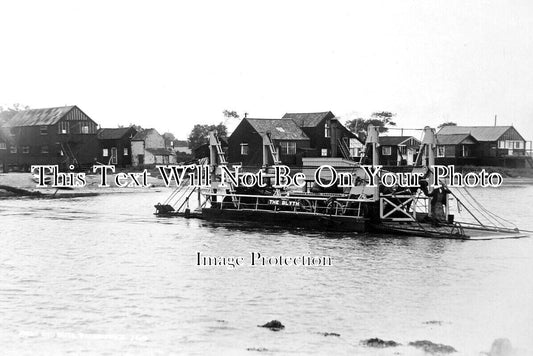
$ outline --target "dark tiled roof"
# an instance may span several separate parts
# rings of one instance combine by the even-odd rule
[[[125,128],[104,128],[99,130],[97,134],[97,138],[100,140],[114,140],[123,138],[130,130],[130,126]]]
[[[469,134],[437,134],[436,137],[437,144],[444,145],[470,144],[472,144],[476,143],[476,140]]]
[[[471,134],[476,140],[481,141],[495,141],[505,133],[511,126],[443,126],[437,134],[441,135],[456,134]]]
[[[73,106],[65,106],[63,107],[59,107],[39,109],[33,109],[22,111],[17,112],[12,118],[8,120],[5,126],[11,127],[24,126],[41,126],[52,125],[56,123],[72,109],[75,107]]]
[[[146,150],[154,155],[171,155],[171,152],[164,148],[146,148]]]
[[[132,139],[132,141],[144,141],[148,135],[149,134],[153,132],[154,132],[159,135],[159,134],[156,129],[151,128],[149,129],[145,129],[142,131],[137,133]]]
[[[300,127],[314,127],[318,125],[324,118],[334,118],[333,112],[329,111],[328,112],[306,113],[286,113],[283,117],[283,119],[292,119]]]
[[[259,134],[270,133],[272,139],[277,140],[309,140],[309,138],[296,124],[292,119],[259,119],[245,118],[250,124]]]
[[[410,140],[408,139],[413,139],[419,143],[419,142],[421,142],[412,136],[380,136],[379,139],[379,145],[396,146],[401,144],[405,141]]]

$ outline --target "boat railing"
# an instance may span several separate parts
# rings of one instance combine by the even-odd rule
[[[270,195],[229,194],[224,192],[208,192],[201,192],[209,199],[212,207],[216,207],[220,209],[231,209],[261,211],[275,211],[292,212],[302,214],[329,215],[338,216],[363,217],[365,212],[364,205],[370,201],[367,199],[360,199],[336,197],[310,196]]]

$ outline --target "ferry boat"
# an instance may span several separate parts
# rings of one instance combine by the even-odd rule
[[[300,227],[310,229],[362,233],[366,232],[393,235],[411,235],[435,238],[472,239],[516,238],[527,236],[503,219],[489,212],[487,222],[472,214],[474,202],[461,199],[448,189],[444,204],[445,218],[437,219],[431,209],[431,188],[416,187],[405,189],[390,189],[382,185],[370,186],[368,178],[361,166],[364,156],[357,162],[353,161],[349,170],[356,185],[340,189],[324,189],[307,184],[305,190],[264,187],[244,188],[230,184],[220,185],[220,167],[228,165],[216,131],[210,135],[210,170],[213,178],[211,186],[206,189],[194,188],[185,184],[176,188],[165,202],[155,205],[155,215],[162,217],[173,217],[196,218],[214,221],[255,222],[265,227],[279,226]],[[435,151],[435,131],[431,127],[426,127],[414,170],[424,171],[427,179],[432,180]],[[370,125],[364,151],[371,158],[373,167],[379,166],[377,149],[379,134],[377,128]],[[272,167],[267,167],[265,157],[270,153],[275,166],[281,164],[274,146],[268,134],[263,134],[264,175],[268,181]],[[449,209],[451,197],[472,216],[471,222],[456,222]]]

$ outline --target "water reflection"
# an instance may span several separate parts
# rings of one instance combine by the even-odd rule
[[[86,198],[45,200],[37,199],[7,199],[0,201],[0,235],[3,243],[0,255],[0,341],[8,353],[24,350],[28,353],[80,353],[87,349],[97,353],[129,353],[133,354],[182,352],[201,355],[213,348],[227,354],[249,353],[248,348],[265,348],[275,354],[372,354],[376,351],[359,346],[359,340],[377,336],[403,343],[423,339],[449,344],[465,354],[476,354],[487,349],[496,337],[508,337],[519,347],[532,349],[533,321],[532,240],[456,241],[363,234],[325,233],[279,228],[265,230],[255,225],[161,218],[153,216],[153,203],[164,200],[166,192],[156,193],[111,195]],[[333,267],[243,266],[239,268],[196,266],[197,251],[214,256],[248,256],[252,251],[268,256],[328,255],[333,259]],[[504,213],[520,226],[530,227],[529,201],[533,198],[533,187],[522,186],[491,190],[475,189],[476,197],[490,208]],[[255,326],[277,318],[287,326],[283,332],[273,333]],[[323,337],[324,332],[339,332],[340,338]],[[409,354],[413,350],[393,349],[389,353]]]

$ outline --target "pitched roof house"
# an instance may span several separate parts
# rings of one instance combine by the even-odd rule
[[[363,145],[356,135],[343,126],[331,111],[326,112],[304,113],[286,113],[282,118],[293,120],[304,132],[310,139],[310,147],[315,149],[315,155],[325,157],[336,157],[341,155],[341,150],[347,150],[352,157],[359,155],[359,150]]]
[[[413,165],[416,159],[416,156],[419,150],[421,143],[419,140],[412,136],[379,136],[379,144],[380,162],[384,165],[398,166],[403,165]]]
[[[525,140],[513,126],[444,126],[438,131],[437,136],[448,135],[462,135],[469,134],[477,141],[473,149],[472,155],[476,157],[473,164],[486,165],[516,167],[524,167],[529,159],[525,154]]]
[[[286,165],[295,165],[301,162],[301,158],[302,150],[308,149],[310,140],[300,128],[290,119],[265,119],[243,118],[228,140],[228,153],[230,162],[240,162],[245,166],[260,166],[264,164],[273,164],[273,159],[269,156],[264,156],[264,146],[263,135],[269,134],[274,145],[277,148],[281,162]],[[266,158],[269,162],[263,162]]]
[[[229,138],[229,156],[231,162],[241,162],[245,165],[252,165],[257,166],[273,163],[271,158],[263,157],[263,134],[269,134],[279,154],[283,164],[301,166],[303,157],[326,157],[357,156],[363,145],[354,134],[345,128],[329,110],[328,112],[306,113],[287,113],[280,119],[266,119],[244,118]]]
[[[170,164],[175,163],[175,155],[165,147],[165,139],[155,129],[151,128],[137,133],[131,140],[132,160],[132,164],[135,166],[163,164]]]
[[[98,162],[106,164],[111,164],[123,167],[132,165],[131,140],[137,133],[137,130],[133,127],[126,127],[124,128],[103,128],[98,131],[97,136],[100,146],[98,158]]]
[[[471,134],[438,134],[436,137],[436,156],[435,160],[436,164],[447,165],[451,164],[460,165],[473,165],[477,159],[475,147],[479,143]]]
[[[92,165],[97,156],[98,148],[98,142],[96,137],[97,125],[92,119],[76,106],[59,107],[27,110],[14,113],[10,112],[10,117],[3,116],[3,130],[9,135],[10,141],[7,156],[5,160],[12,169],[20,169],[27,170],[31,165],[42,164],[51,164],[58,165],[63,169],[67,169],[70,165],[81,166]]]

